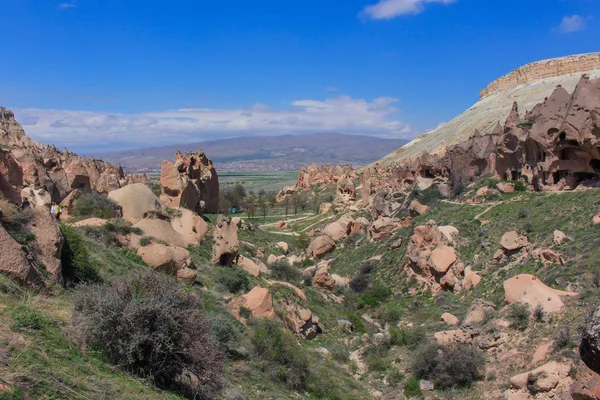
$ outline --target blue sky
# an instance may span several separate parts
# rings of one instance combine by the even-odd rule
[[[410,138],[451,119],[477,101],[478,92],[491,81],[530,61],[600,50],[600,0],[266,0],[252,1],[58,0],[5,1],[0,19],[0,34],[4,38],[1,67],[0,104],[15,110],[27,133],[39,141],[84,152],[198,141],[244,135],[321,132],[326,131]]]

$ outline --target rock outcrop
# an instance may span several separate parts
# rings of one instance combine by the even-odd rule
[[[29,138],[15,119],[12,112],[0,107],[0,166],[0,193],[10,200],[16,202],[21,200],[21,191],[28,187],[26,194],[35,191],[32,200],[49,199],[60,203],[65,198],[75,189],[105,193],[120,188],[120,181],[126,178],[121,166],[114,166],[92,158],[81,157],[67,151],[59,151],[53,146],[42,145]]]
[[[582,332],[579,350],[581,358],[586,365],[593,371],[600,374],[600,307],[599,307],[589,313],[585,320]]]
[[[534,276],[525,274],[522,274],[509,279],[504,282],[505,300],[506,304],[519,303],[528,305],[533,310],[540,305],[545,313],[555,313],[560,311],[564,304],[562,297],[567,296],[571,297],[579,295],[577,293],[561,291],[551,288],[547,286]]]
[[[159,200],[149,187],[141,183],[136,183],[124,187],[109,193],[108,198],[112,200],[120,206],[122,210],[122,217],[134,223],[137,222],[150,212],[155,212],[162,211],[163,208]]]
[[[196,153],[190,153],[183,155],[178,151],[175,156],[175,162],[162,161],[160,179],[162,191],[160,198],[161,202],[170,208],[185,208],[199,212],[217,213],[219,202],[219,186],[217,173],[211,160],[201,150]]]
[[[313,164],[300,170],[296,184],[296,188],[310,189],[314,185],[318,185],[323,187],[328,186],[337,185],[338,182],[348,179],[352,180],[356,178],[356,172],[351,166],[330,166],[324,165],[320,167],[313,163]]]
[[[238,255],[239,245],[237,231],[237,227],[231,220],[231,218],[225,216],[219,215],[214,230],[213,236],[215,240],[212,251],[212,262],[217,263],[221,265],[230,266],[234,261]]]

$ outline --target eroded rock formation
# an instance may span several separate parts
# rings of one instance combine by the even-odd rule
[[[160,199],[162,203],[171,208],[186,208],[194,211],[214,213],[218,212],[219,196],[219,186],[217,173],[211,160],[201,150],[196,153],[189,153],[184,155],[178,151],[173,162],[163,161],[161,167],[161,181],[162,192]]]

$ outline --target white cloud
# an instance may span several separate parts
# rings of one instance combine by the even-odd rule
[[[181,109],[131,114],[85,111],[34,109],[14,109],[17,119],[21,122],[27,134],[39,142],[82,149],[92,149],[96,146],[118,148],[124,144],[130,147],[146,147],[157,145],[185,143],[241,136],[318,133],[323,131],[372,135],[394,138],[408,138],[419,132],[409,125],[394,118],[398,111],[393,105],[398,99],[383,97],[368,101],[361,99],[353,99],[347,96],[339,96],[322,101],[314,100],[296,100],[289,109],[273,109],[261,103],[244,109]]]
[[[570,33],[584,30],[586,26],[586,19],[579,15],[573,15],[571,16],[565,16],[562,21],[558,28],[558,30],[564,33]]]
[[[430,3],[441,3],[447,5],[455,2],[457,0],[380,0],[378,3],[365,7],[362,14],[365,15],[369,18],[374,20],[389,19],[402,15],[409,14],[418,14],[424,10],[425,4]]]
[[[63,9],[72,8],[76,8],[77,6],[77,1],[72,1],[68,3],[63,3],[59,4],[59,8]]]

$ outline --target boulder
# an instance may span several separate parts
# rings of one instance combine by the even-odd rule
[[[276,226],[277,231],[278,230],[282,230],[289,229],[289,227],[288,223],[282,220],[279,220]]]
[[[446,346],[459,343],[462,344],[469,343],[473,337],[465,330],[461,329],[452,330],[439,332],[434,333],[434,339],[439,345]]]
[[[555,313],[560,311],[564,304],[562,298],[564,296],[577,296],[577,293],[561,291],[553,289],[547,286],[532,275],[522,274],[509,279],[504,282],[505,300],[506,304],[519,303],[529,305],[532,310],[541,305],[545,313]]]
[[[464,273],[463,286],[466,290],[470,290],[478,286],[481,281],[481,277],[478,272],[474,272],[470,266],[465,269]]]
[[[478,189],[476,193],[476,197],[484,197],[488,194],[489,190],[489,188],[487,187],[482,187]]]
[[[284,242],[278,242],[274,245],[278,248],[285,254],[288,254],[289,250],[289,246],[288,243]]]
[[[169,273],[176,274],[178,270],[186,268],[191,264],[189,252],[184,248],[173,246],[169,246],[159,243],[151,243],[150,245],[138,248],[137,253],[142,259],[147,264],[154,269]]]
[[[596,214],[593,218],[592,221],[594,225],[600,224],[600,213]]]
[[[526,237],[521,235],[516,231],[511,231],[504,234],[501,239],[500,244],[505,250],[510,251],[516,251],[524,247],[530,245]]]
[[[199,245],[202,239],[209,230],[209,227],[202,217],[195,213],[187,209],[178,209],[179,215],[170,219],[171,224],[174,230],[179,233],[187,245]]]
[[[430,207],[422,204],[416,199],[411,202],[411,203],[408,209],[412,217],[414,217],[425,214],[429,211]]]
[[[528,372],[514,376],[510,380],[511,386],[516,389],[525,389],[525,388],[534,393],[547,392],[555,388],[561,380],[568,376],[571,366],[568,364],[559,363],[555,361],[552,361],[540,367]]]
[[[108,221],[104,219],[93,217],[95,218],[89,218],[72,223],[73,226],[80,227],[84,226],[91,227],[103,227]]]
[[[285,187],[279,191],[276,197],[276,201],[279,203],[283,201],[293,195],[296,191],[296,187],[294,186],[288,186],[286,187]]]
[[[459,231],[456,227],[452,226],[439,226],[438,228],[447,242],[453,245],[457,244],[456,243],[456,239],[457,239],[459,235]]]
[[[241,305],[249,309],[252,317],[274,319],[275,315],[272,296],[267,288],[263,288],[258,285],[247,294],[241,297],[242,300],[238,306]]]
[[[315,272],[314,277],[312,281],[312,286],[316,287],[330,291],[332,291],[335,286],[336,282],[334,278],[329,274],[327,266],[322,266],[317,268]]]
[[[317,259],[322,257],[326,254],[335,249],[335,243],[330,237],[326,235],[322,235],[312,240],[308,248],[307,252],[309,256]]]
[[[197,275],[197,271],[186,267],[186,268],[181,269],[177,270],[177,279],[180,281],[192,284],[196,281]]]
[[[492,303],[486,301],[482,299],[477,299],[473,301],[473,302],[463,322],[463,326],[472,326],[481,323],[486,318],[486,314],[492,313],[496,310],[496,306]]]
[[[139,228],[142,232],[142,236],[150,236],[171,246],[186,248],[188,244],[181,234],[178,233],[173,227],[170,222],[162,219],[146,218],[134,224],[134,228]]]
[[[283,317],[285,325],[294,333],[302,338],[310,340],[314,338],[323,331],[321,326],[319,324],[319,318],[313,315],[311,311],[308,309],[299,305],[286,300],[283,304]]]
[[[21,198],[27,198],[33,208],[40,208],[49,206],[53,202],[50,193],[44,188],[36,188],[32,185],[22,189],[21,192]]]
[[[212,252],[212,262],[227,266],[231,265],[237,256],[239,248],[239,245],[237,231],[237,226],[233,224],[230,218],[225,216],[219,215],[214,229],[213,236],[215,240]]]
[[[260,270],[258,266],[250,259],[240,255],[237,259],[237,265],[244,269],[247,272],[252,275],[256,277],[258,277],[260,273]]]
[[[445,274],[452,265],[456,262],[457,258],[456,252],[453,247],[445,246],[441,246],[434,249],[431,254],[430,259],[432,265],[434,270],[439,274]]]
[[[392,218],[386,217],[380,217],[371,224],[369,228],[369,232],[371,236],[374,241],[380,241],[385,239],[389,237],[398,230],[402,228],[402,226],[399,222],[395,222]]]
[[[505,194],[514,193],[516,189],[515,184],[506,182],[500,182],[496,184],[496,188],[500,193]]]
[[[561,255],[557,252],[549,249],[536,249],[533,253],[533,257],[543,261],[544,264],[553,264],[564,265],[564,260]]]
[[[162,210],[162,205],[152,190],[142,183],[135,183],[113,191],[108,194],[108,198],[112,200],[120,206],[122,210],[122,217],[134,223],[142,219],[149,212],[156,212]]]
[[[329,224],[323,229],[322,234],[329,236],[335,243],[347,237],[347,231],[341,224],[337,222],[332,222],[334,223]]]
[[[570,239],[564,232],[557,230],[556,229],[553,233],[553,240],[554,244],[559,245]]]
[[[76,202],[83,194],[82,190],[76,189],[71,192],[68,196],[64,198],[60,204],[62,211],[61,216],[61,220],[65,221],[71,218],[74,208]]]
[[[420,390],[426,392],[435,390],[435,387],[433,383],[429,381],[425,380],[420,380],[419,382],[419,386]]]
[[[441,321],[448,325],[453,326],[457,326],[460,324],[460,320],[455,316],[449,313],[443,313],[441,317]]]

